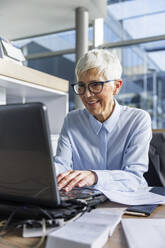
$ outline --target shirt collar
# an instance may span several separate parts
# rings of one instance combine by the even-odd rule
[[[121,106],[119,104],[116,100],[115,98],[115,106],[113,111],[110,117],[104,122],[103,123],[103,127],[110,133],[114,128],[117,124],[119,119]]]
[[[97,135],[98,135],[102,127],[103,128],[104,128],[110,133],[116,125],[118,121],[120,113],[120,108],[121,108],[117,101],[116,100],[115,98],[115,106],[113,111],[111,115],[106,121],[102,123],[95,119],[95,117],[89,113],[87,109],[85,109],[86,112],[89,118],[89,120],[94,131]]]

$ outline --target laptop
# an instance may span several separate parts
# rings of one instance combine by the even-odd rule
[[[57,184],[55,166],[53,160],[52,146],[50,140],[50,133],[46,106],[41,103],[34,102],[34,103],[17,104],[1,105],[0,108],[0,201],[4,200],[13,202],[46,207],[59,207],[66,199],[64,194],[61,199]],[[89,199],[93,199],[98,205],[99,201],[94,197],[98,197],[102,203],[104,198],[101,192],[88,189],[84,189],[84,198]]]

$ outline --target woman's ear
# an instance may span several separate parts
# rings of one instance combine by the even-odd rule
[[[122,81],[120,78],[119,80],[115,80],[114,86],[115,85],[113,94],[116,95],[118,94],[122,86]]]

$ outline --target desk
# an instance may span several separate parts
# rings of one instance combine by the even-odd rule
[[[23,248],[32,248],[38,241],[39,243],[39,238],[22,238],[21,235],[21,231],[11,231],[13,232],[9,232],[8,235],[7,235],[3,238],[11,244],[9,245],[17,246]],[[119,223],[115,230],[113,234],[109,239],[104,247],[105,248],[128,248],[128,246],[125,238],[124,233],[122,229],[121,223]],[[140,218],[165,218],[165,205],[164,205],[156,208],[151,215],[152,216],[146,217],[137,217]],[[107,202],[108,203],[101,204],[100,207],[104,207],[108,208],[109,207],[113,208],[120,207],[121,205],[113,203]],[[0,239],[0,247],[3,248],[7,248],[8,246],[7,247],[4,243],[3,245]],[[121,218],[133,218],[133,217],[126,215],[125,215]],[[42,246],[39,247],[43,248],[45,247],[45,244],[44,243]]]
[[[115,230],[113,234],[109,239],[104,248],[128,248],[127,241],[126,241],[124,233],[122,227],[121,223],[119,223]],[[138,217],[136,216],[136,218],[160,218],[165,218],[165,205],[163,205],[158,207],[157,207],[149,217]],[[127,215],[123,215],[122,219],[123,218],[135,218],[135,217],[134,217]],[[115,208],[115,205],[116,205],[117,208],[118,205],[116,204],[113,204]],[[112,204],[111,205],[112,207]]]

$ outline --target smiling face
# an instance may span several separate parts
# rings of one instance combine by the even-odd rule
[[[84,95],[80,95],[80,97],[83,103],[87,109],[95,118],[101,122],[105,122],[106,118],[107,120],[113,111],[114,107],[114,95],[116,95],[119,91],[121,87],[122,83],[122,80],[116,81],[114,86],[112,82],[104,84],[104,86],[102,92],[96,95],[88,90],[88,84],[92,81],[103,81],[108,80],[104,75],[102,71],[102,73],[98,73],[97,68],[92,68],[94,69],[90,69],[80,75],[79,80],[80,81],[86,84],[86,91]]]

